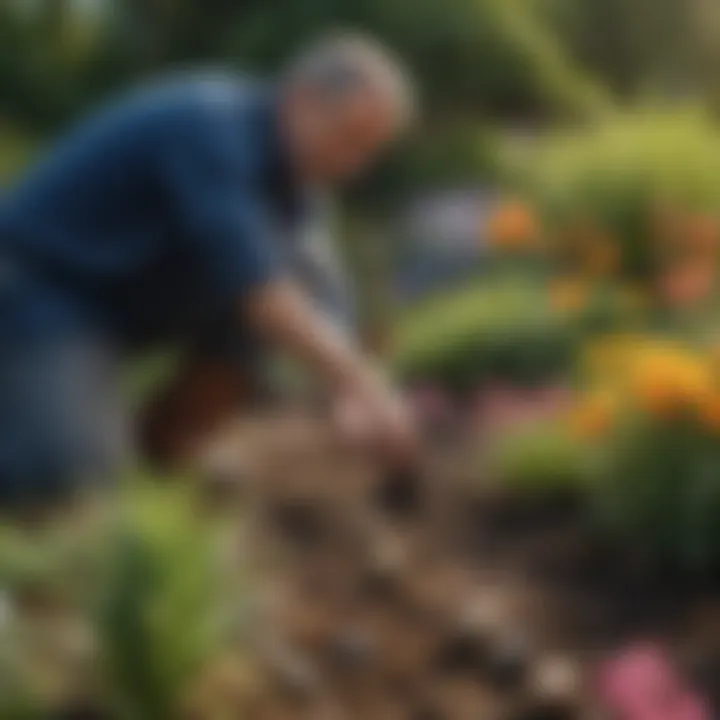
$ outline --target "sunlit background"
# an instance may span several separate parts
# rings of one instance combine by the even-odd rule
[[[7,187],[73,121],[129,85],[178,68],[222,64],[268,77],[305,42],[332,28],[353,28],[376,34],[404,57],[422,89],[423,122],[368,181],[344,194],[336,235],[358,285],[363,335],[404,388],[428,433],[428,459],[421,478],[394,478],[331,447],[321,423],[299,414],[296,383],[279,373],[293,404],[250,416],[222,447],[212,474],[161,482],[138,469],[112,498],[45,517],[10,519],[0,528],[0,718],[405,719],[582,718],[602,705],[621,708],[618,687],[643,665],[692,714],[658,715],[662,720],[711,718],[708,702],[720,702],[720,602],[715,581],[720,570],[720,306],[716,284],[720,247],[720,5],[711,0],[4,0],[0,5],[0,181]],[[156,374],[148,361],[129,371],[129,393],[140,393]]]

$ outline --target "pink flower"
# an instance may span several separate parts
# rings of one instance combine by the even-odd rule
[[[651,644],[642,644],[630,649],[608,663],[601,669],[598,688],[603,702],[623,720],[709,720],[710,714],[705,702],[690,695],[661,649]]]

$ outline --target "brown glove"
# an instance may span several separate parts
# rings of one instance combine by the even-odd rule
[[[240,412],[243,406],[249,404],[253,391],[253,382],[249,373],[244,373],[237,366],[220,360],[204,358],[192,358],[184,362],[179,370],[151,399],[141,413],[139,433],[140,449],[146,459],[162,470],[182,469],[195,457],[214,433]]]

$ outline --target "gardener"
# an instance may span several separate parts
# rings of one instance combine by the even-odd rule
[[[97,115],[59,144],[3,201],[0,226],[0,503],[41,499],[110,475],[126,452],[120,398],[120,361],[168,342],[183,349],[181,367],[173,382],[154,399],[138,424],[141,450],[166,463],[187,459],[210,430],[235,410],[247,382],[246,366],[259,338],[295,355],[325,383],[335,399],[354,410],[393,459],[408,460],[413,452],[413,432],[404,406],[380,373],[300,288],[292,257],[303,254],[302,232],[314,215],[318,194],[363,172],[408,123],[412,95],[402,71],[386,51],[367,39],[341,36],[321,42],[295,61],[275,88],[222,74],[181,77],[147,87]],[[338,295],[327,292],[337,310],[344,304]],[[330,274],[316,273],[331,290]]]

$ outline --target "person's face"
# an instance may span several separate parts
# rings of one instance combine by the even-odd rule
[[[307,89],[298,89],[288,95],[283,111],[284,126],[292,157],[297,171],[306,180],[319,183],[343,183],[362,175],[375,161],[396,134],[396,124],[390,104],[381,94],[370,89],[360,89],[337,98],[329,98]]]

